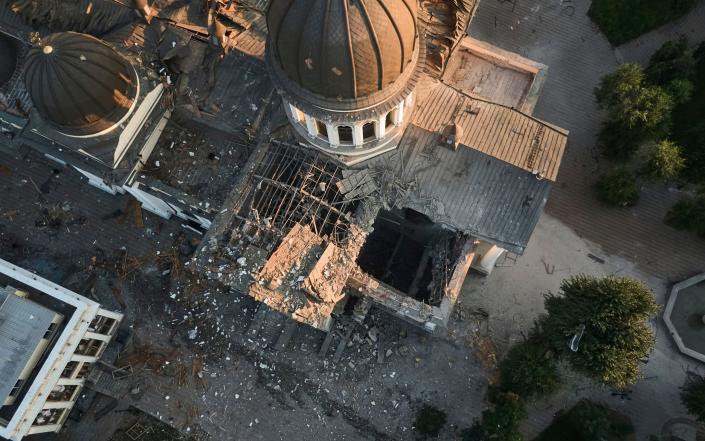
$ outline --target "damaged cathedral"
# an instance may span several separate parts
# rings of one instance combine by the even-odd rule
[[[488,275],[502,254],[523,254],[558,174],[568,135],[567,131],[531,116],[548,69],[543,65],[471,38],[467,34],[476,5],[475,0],[214,0],[201,2],[78,0],[0,0],[0,58],[10,61],[0,67],[0,148],[75,169],[91,184],[111,194],[131,194],[145,209],[165,218],[175,218],[204,237],[189,267],[297,321],[328,332],[342,316],[360,323],[373,305],[432,332],[446,325],[466,277]]]

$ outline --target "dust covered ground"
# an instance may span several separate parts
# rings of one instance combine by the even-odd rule
[[[366,322],[349,333],[341,328],[326,346],[324,333],[302,326],[290,327],[284,317],[239,294],[207,282],[191,271],[189,261],[200,237],[185,233],[177,220],[165,221],[140,210],[123,197],[108,195],[87,185],[65,168],[58,169],[35,159],[2,157],[0,179],[0,254],[5,258],[126,314],[117,344],[104,355],[105,366],[95,370],[93,391],[87,388],[59,438],[69,440],[118,440],[138,422],[154,434],[163,429],[159,421],[177,429],[186,439],[238,440],[315,439],[348,440],[416,439],[413,426],[416,409],[428,402],[447,412],[448,421],[440,439],[455,439],[481,412],[487,383],[482,365],[472,348],[474,330],[479,328],[472,315],[455,324],[465,330],[453,335],[431,336],[373,308]],[[140,422],[145,412],[154,417]],[[345,323],[348,319],[344,314],[338,322]],[[280,337],[289,331],[289,340]]]

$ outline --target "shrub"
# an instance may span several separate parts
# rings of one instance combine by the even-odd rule
[[[618,160],[629,160],[639,148],[646,138],[647,134],[640,130],[626,128],[615,122],[607,122],[603,127],[599,135],[598,141],[601,149],[604,155],[610,158]]]
[[[685,173],[689,178],[697,182],[701,182],[705,181],[705,121],[702,121],[690,127],[686,128],[680,133],[682,140],[683,152],[686,162],[687,169]]]
[[[667,91],[672,98],[675,105],[679,105],[688,102],[692,98],[695,87],[693,83],[689,80],[683,79],[673,79],[666,87]]]
[[[694,197],[687,197],[680,200],[670,209],[666,216],[665,221],[669,226],[680,230],[691,231],[705,237],[705,194],[701,194]]]
[[[600,200],[608,204],[615,206],[626,207],[635,205],[638,201],[639,197],[639,190],[637,186],[636,180],[633,174],[625,170],[620,168],[606,174],[599,179],[596,185],[597,195]]]
[[[610,431],[611,425],[610,410],[603,405],[586,401],[580,401],[572,410],[568,416],[570,422],[578,431],[581,435],[584,441],[600,441],[606,438]]]
[[[696,67],[696,59],[694,55],[694,51],[690,48],[686,36],[681,38],[664,43],[652,56],[648,67],[645,72],[650,81],[657,85],[666,86],[670,84],[675,80],[690,80],[694,76]]]
[[[493,408],[485,410],[482,415],[482,421],[477,423],[470,428],[462,432],[462,437],[464,441],[522,441],[525,440],[519,431],[519,426],[522,420],[526,418],[527,414],[525,407],[519,396],[510,392],[498,394],[495,401]]]
[[[684,388],[681,397],[682,403],[687,409],[689,413],[702,423],[705,423],[705,377],[700,377],[694,381],[689,382]]]
[[[547,348],[534,338],[514,345],[500,365],[500,372],[501,384],[504,389],[512,392],[524,398],[529,398],[535,396],[544,397],[554,392],[561,386],[561,380],[556,361],[549,356]]]
[[[649,157],[645,168],[648,175],[655,180],[665,182],[672,180],[678,177],[685,167],[685,161],[682,155],[680,146],[668,140],[664,140],[655,144],[649,153]]]
[[[656,86],[650,86],[646,81],[646,77],[641,67],[636,64],[624,64],[613,73],[605,76],[595,90],[595,94],[599,104],[608,110],[611,121],[629,129],[640,129],[655,134],[664,132],[668,127],[673,106],[673,99],[663,88]]]
[[[445,424],[447,419],[446,413],[431,405],[425,404],[418,410],[414,427],[418,433],[425,437],[436,437]]]
[[[550,426],[536,438],[536,441],[600,441],[605,439],[614,440],[624,440],[635,431],[628,417],[620,415],[603,405],[586,400],[582,400],[567,412],[557,416]]]
[[[620,389],[637,381],[643,360],[647,359],[654,345],[654,336],[648,321],[658,310],[652,291],[642,282],[634,279],[617,277],[599,278],[582,275],[563,280],[560,295],[548,293],[545,300],[546,315],[540,319],[544,337],[554,350],[566,360],[572,368],[611,387]],[[576,333],[582,336],[575,353],[569,347],[569,342]]]

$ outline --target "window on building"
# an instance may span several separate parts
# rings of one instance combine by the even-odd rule
[[[48,401],[60,402],[61,401],[73,401],[77,392],[79,391],[79,386],[75,385],[56,385],[48,397]]]
[[[58,327],[58,323],[51,323],[48,328],[44,335],[43,339],[51,340],[53,337]]]
[[[9,394],[9,396],[14,397],[16,397],[20,392],[25,382],[26,381],[22,379],[18,379],[14,386],[12,388]]]
[[[102,348],[104,342],[100,340],[92,339],[82,339],[79,343],[75,353],[79,355],[90,356],[97,356]]]
[[[63,371],[62,370],[61,378],[72,378],[73,375],[77,368],[79,363],[75,361],[71,361],[67,363],[67,364]]]
[[[327,127],[326,124],[321,121],[317,120],[316,121],[316,126],[318,134],[318,136],[327,139],[328,137]]]
[[[61,424],[64,416],[70,409],[59,408],[61,409],[43,409],[37,416],[33,424],[35,426],[41,426]]]
[[[396,114],[396,110],[393,110],[388,113],[387,114],[385,120],[385,128],[389,128],[394,125],[395,116]]]
[[[302,111],[297,108],[294,107],[293,110],[294,116],[299,123],[305,124],[305,115]]]
[[[375,122],[369,122],[363,125],[363,137],[364,141],[370,141],[376,139]]]
[[[350,126],[338,126],[337,131],[338,129],[339,140],[341,144],[353,144],[353,128]]]
[[[89,327],[89,331],[94,332],[101,334],[106,335],[110,334],[117,320],[100,315],[97,315],[91,323]]]
[[[87,377],[89,372],[92,367],[92,363],[84,362],[81,367],[76,376],[77,379],[82,379]]]

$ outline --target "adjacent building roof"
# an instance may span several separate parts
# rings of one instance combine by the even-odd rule
[[[56,314],[46,307],[27,299],[15,295],[15,288],[9,287],[0,287],[0,404],[8,396],[24,368],[43,337]]]
[[[18,51],[15,43],[12,38],[0,32],[0,60],[4,60],[0,64],[0,86],[2,86],[8,82],[12,77],[16,69],[18,58]]]
[[[42,40],[42,45],[30,50],[25,63],[25,82],[35,107],[46,121],[57,127],[60,132],[74,136],[92,135],[114,126],[129,112],[137,95],[138,81],[134,68],[112,48],[100,40],[89,35],[72,32],[64,32],[50,35]]]
[[[428,216],[435,222],[440,223],[495,244],[510,251],[522,254],[541,215],[552,186],[550,181],[540,179],[526,171],[474,149],[461,147],[456,151],[439,145],[437,134],[425,130],[415,125],[410,125],[406,132],[396,153],[392,153],[400,178],[408,190],[393,202],[398,206],[411,208]]]
[[[436,82],[428,93],[428,97],[418,109],[414,119],[414,124],[427,131],[435,133],[446,133],[449,129],[457,127],[457,143],[481,152],[527,171],[535,173],[548,180],[555,181],[567,143],[567,131],[556,127],[509,107],[472,97],[443,83]]]
[[[324,97],[338,99],[357,99],[371,95],[395,84],[406,70],[413,70],[418,43],[417,4],[416,0],[327,0],[275,0],[270,3],[267,17],[270,39],[270,50],[272,58],[292,81],[308,91]]]
[[[413,120],[406,130],[397,150],[373,159],[368,165],[379,176],[391,169],[397,186],[403,188],[390,198],[392,204],[422,212],[434,221],[495,244],[512,252],[523,253],[544,208],[560,163],[567,138],[565,133],[518,111],[502,106],[474,99],[442,83],[434,82],[425,100],[420,102]],[[527,165],[530,155],[534,156],[534,167]],[[384,177],[379,185],[385,188]],[[532,172],[537,169],[545,176]]]

